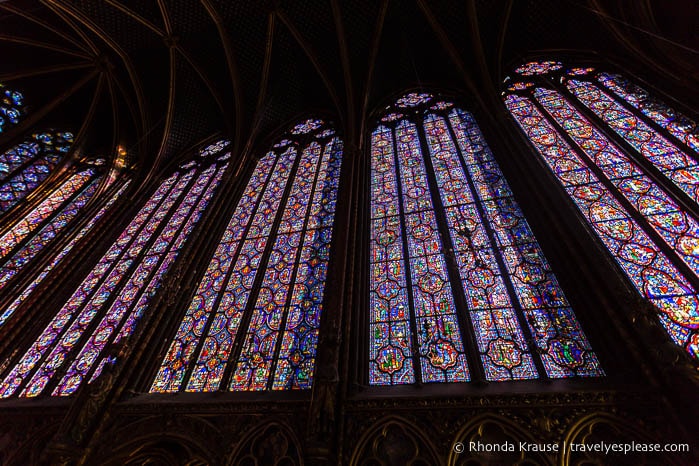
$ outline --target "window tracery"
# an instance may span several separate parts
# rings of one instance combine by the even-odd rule
[[[297,125],[258,161],[219,244],[152,384],[150,392],[203,391],[225,390],[229,391],[303,389],[311,388],[333,222],[343,144],[326,122],[311,119]]]
[[[0,397],[18,396],[29,397],[44,393],[59,396],[71,395],[85,380],[90,381],[98,376],[105,364],[115,362],[108,350],[130,335],[161,284],[163,277],[177,258],[184,243],[200,218],[219,185],[227,165],[227,154],[214,155],[184,164],[162,182],[141,209],[50,322],[37,339],[11,367],[0,386]]]
[[[674,341],[699,359],[699,297],[697,293],[699,266],[699,222],[697,218],[699,173],[696,123],[620,75],[606,72],[587,66],[566,68],[562,62],[531,62],[516,69],[514,77],[506,81],[505,104],[541,157],[637,290],[655,305],[660,320]],[[528,75],[519,71],[535,69],[539,71]],[[542,63],[555,63],[555,67],[547,67]]]
[[[372,385],[409,384],[419,382],[467,382],[481,373],[491,381],[604,375],[562,291],[477,126],[473,116],[429,93],[411,93],[399,98],[395,106],[389,106],[371,137],[370,333],[369,380]]]

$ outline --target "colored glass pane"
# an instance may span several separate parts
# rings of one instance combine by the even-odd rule
[[[294,135],[305,134],[320,128],[324,124],[321,120],[314,119],[310,119],[306,121],[295,126],[290,132]]]
[[[12,369],[0,386],[0,397],[7,397],[19,392],[21,396],[35,396],[43,392],[52,380],[56,385],[52,395],[67,395],[74,392],[85,378],[94,377],[104,364],[96,364],[105,351],[121,338],[129,335],[162,281],[162,277],[177,257],[182,246],[207,205],[221,179],[225,166],[212,165],[206,169],[176,173],[164,181],[93,269],[35,342]],[[57,373],[65,365],[67,369],[60,380],[56,380]]]
[[[383,122],[390,122],[398,120],[404,117],[401,113],[394,112],[388,114],[381,118],[382,123]]]
[[[694,202],[699,202],[699,165],[693,159],[648,125],[642,119],[631,112],[601,89],[590,82],[570,79],[566,85],[574,96],[603,120],[613,130],[622,137],[636,150],[689,196]]]
[[[526,76],[542,75],[550,72],[558,70],[562,68],[562,64],[557,61],[531,61],[533,62],[526,63],[515,69],[515,72],[521,75]]]
[[[416,126],[403,120],[394,131],[380,126],[372,135],[372,228],[370,252],[370,382],[378,385],[414,383],[415,379],[414,368],[419,368],[424,382],[468,381],[469,374],[457,319],[454,313],[455,307],[437,226]]]
[[[302,389],[311,387],[323,294],[342,149],[340,139],[334,138],[324,143],[311,142],[301,147],[289,136],[273,146],[277,151],[271,151],[257,163],[213,258],[185,315],[151,387],[151,392],[214,391],[226,383],[229,390]],[[321,120],[309,120],[293,128],[291,134],[301,134],[322,129],[315,137],[326,138],[335,133],[329,128],[323,129]],[[232,353],[237,340],[241,349],[239,355]],[[223,381],[228,372],[231,382]]]
[[[215,358],[213,363],[201,365],[191,376],[197,380],[194,390],[205,390],[220,379],[240,318],[241,311],[222,309],[214,306],[226,283],[226,279],[232,262],[240,246],[245,232],[249,227],[259,198],[267,183],[267,179],[277,161],[274,154],[270,153],[259,161],[228,225],[223,237],[191,303],[152,386],[151,391],[165,392],[178,391],[184,379],[186,369],[193,361],[195,351],[210,318],[213,313],[214,323],[202,351],[203,356]],[[259,258],[259,254],[250,256],[237,268],[245,271],[247,276],[254,276]],[[246,280],[246,287],[239,279],[238,297],[249,290],[253,280]],[[278,192],[281,179],[276,178],[268,190],[271,192]],[[258,221],[257,229],[262,226],[259,222],[264,221],[265,216],[261,213],[254,218]],[[269,209],[269,194],[263,206],[263,210]],[[232,294],[235,290],[229,289],[226,294]]]
[[[11,250],[13,245],[17,246],[12,254],[5,260],[0,259],[0,289],[51,242],[74,219],[95,193],[99,183],[99,178],[93,179],[93,173],[89,170],[72,176],[70,180],[60,186],[53,192],[33,211],[17,224],[13,226],[8,234],[12,238],[0,238]],[[22,245],[22,238],[25,231],[27,237]],[[41,228],[36,234],[31,230]],[[2,247],[3,255],[6,248]]]
[[[609,140],[585,118],[579,114],[563,96],[554,91],[539,88],[534,95],[546,110],[569,135],[578,146],[600,170],[603,175],[612,182],[615,187],[647,221],[650,227],[657,232],[664,241],[679,254],[681,259],[699,276],[699,222],[676,203],[668,193],[656,185],[649,176],[645,174],[639,166],[625,155]]]
[[[417,342],[423,382],[465,381],[469,378],[462,340],[455,314],[454,298],[447,274],[446,263],[442,252],[443,246],[437,227],[433,204],[429,195],[428,177],[419,140],[418,129],[414,124],[402,121],[395,130],[395,142],[400,178],[402,203],[407,243],[408,268],[412,285],[415,324],[417,329]]]
[[[592,67],[575,67],[567,70],[567,74],[571,76],[582,76],[587,75],[591,73],[596,69]]]
[[[509,85],[508,84],[507,89],[511,91],[522,91],[533,87],[533,84],[525,82],[515,82]]]
[[[72,176],[62,184],[49,195],[35,208],[13,225],[5,234],[0,237],[0,260],[6,258],[21,242],[38,228],[41,227],[42,223],[64,205],[66,201],[72,198],[75,193],[88,183],[94,174],[91,170],[86,170]],[[53,219],[57,222],[53,228],[61,228],[66,225],[60,225],[61,219]],[[66,213],[70,217],[74,216],[75,212],[71,215]],[[50,229],[50,225],[45,226]]]
[[[10,127],[18,124],[23,114],[24,98],[20,92],[10,89],[0,83],[0,134],[5,131]]]
[[[28,140],[19,144],[0,155],[0,181],[4,181],[17,169],[27,162],[31,161],[39,152],[40,148],[38,141]]]
[[[272,249],[259,294],[255,305],[245,341],[231,384],[231,390],[261,390],[266,388],[275,354],[276,343],[283,319],[283,314],[286,309],[301,246],[303,225],[310,202],[314,179],[321,153],[321,148],[316,142],[306,148],[301,155],[299,165]]]
[[[80,351],[54,391],[52,395],[69,395],[77,389],[82,381],[87,378],[99,357],[110,343],[115,344],[130,335],[162,282],[163,277],[179,254],[181,248],[207,206],[219,183],[226,167],[211,166],[200,174],[197,180],[188,190],[184,198],[163,228],[156,240],[141,258],[140,263],[109,308],[100,322]],[[97,376],[99,372],[94,372],[93,377]],[[100,365],[99,370],[104,366]]]
[[[331,128],[329,128],[322,131],[321,131],[314,136],[317,138],[326,138],[335,135],[335,130]]]
[[[371,220],[370,265],[370,380],[375,384],[401,384],[414,382],[412,351],[413,339],[409,321],[411,314],[407,293],[403,230],[398,214],[400,210],[400,198],[396,173],[396,164],[394,150],[394,140],[392,130],[385,127],[380,127],[372,133],[371,150]]]
[[[453,104],[449,102],[440,101],[430,107],[431,110],[437,110],[437,111],[449,109],[453,107]]]
[[[599,82],[651,119],[694,151],[699,153],[699,133],[696,122],[657,99],[653,97],[643,88],[632,83],[620,75],[607,73],[600,73],[597,77]]]
[[[554,378],[577,376],[601,376],[603,372],[555,276],[513,196],[504,177],[496,163],[473,117],[458,109],[450,113],[450,120],[469,176],[473,182],[475,192],[495,239],[496,248],[506,267],[506,275],[509,279],[548,376]]]
[[[397,100],[396,106],[400,108],[409,108],[414,107],[427,102],[432,99],[432,95],[427,93],[409,93],[402,97]]]
[[[104,215],[106,212],[123,193],[126,189],[129,183],[128,182],[123,184],[119,190],[112,195],[102,207],[89,221],[50,261],[43,269],[17,296],[0,314],[0,326],[2,326],[7,320],[28,297],[34,290],[61,261],[63,258],[67,256],[74,247],[94,226]]]
[[[339,139],[335,139],[325,150],[318,172],[309,213],[305,227],[304,238],[289,306],[284,332],[281,338],[278,359],[272,388],[276,390],[294,388],[311,388],[315,361],[328,261],[330,257],[330,246],[341,163],[342,145]]]
[[[537,358],[549,377],[600,376],[604,374],[556,279],[471,115],[444,101],[423,112],[423,120],[417,124],[402,119],[393,130],[381,125],[373,132],[371,143],[371,216],[369,298],[369,380],[372,385],[410,384],[419,379],[425,382],[464,382],[470,379],[467,361],[482,368],[486,380],[497,381],[540,378]],[[462,330],[473,335],[475,347],[466,351],[462,339]],[[447,118],[431,113],[451,109]],[[460,283],[459,289],[451,289],[451,283]]]
[[[510,95],[505,100],[507,107],[578,208],[637,289],[658,308],[661,321],[674,341],[695,356],[699,356],[697,331],[699,327],[698,298],[697,293],[662,250],[653,242],[625,207],[621,205],[613,193],[598,177],[588,164],[564,139],[561,135],[528,98]],[[618,181],[625,177],[639,176],[633,165],[626,163],[627,159],[619,158],[619,152],[607,150],[606,152],[590,152],[602,170],[611,180]],[[561,122],[567,132],[578,135],[593,135],[581,126],[576,127],[569,114],[565,115],[565,107],[561,107],[560,116],[566,115],[566,120]],[[598,141],[588,139],[580,142],[589,148],[594,148]]]
[[[224,148],[230,144],[230,141],[223,139],[204,148],[200,150],[200,156],[207,157],[221,152]]]
[[[226,316],[225,332],[220,333],[218,326],[207,336],[187,386],[187,391],[211,391],[219,388],[224,369],[230,355],[231,347],[238,333],[240,323],[243,318],[252,290],[254,281],[260,268],[260,262],[269,241],[269,237],[292,169],[298,153],[292,147],[279,158],[250,224],[234,266],[230,271],[225,291],[219,298],[219,304],[213,325],[223,324],[221,313]],[[225,339],[223,344],[214,345],[215,340]],[[209,348],[217,348],[213,353]],[[215,368],[212,373],[208,368]]]
[[[69,149],[73,139],[72,133],[40,133],[34,134],[23,143],[14,147],[0,157],[0,213],[7,211],[22,200],[38,186],[50,173],[60,161]]]

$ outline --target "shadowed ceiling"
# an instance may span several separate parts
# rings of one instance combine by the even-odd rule
[[[84,153],[111,155],[119,143],[128,150],[143,175],[178,158],[189,148],[216,134],[231,137],[236,155],[265,145],[270,135],[302,114],[317,113],[335,121],[348,140],[359,146],[366,124],[365,115],[386,102],[387,97],[408,87],[435,86],[459,89],[477,105],[497,105],[498,87],[509,67],[534,50],[567,50],[600,51],[620,57],[652,51],[674,58],[656,68],[673,67],[678,80],[697,81],[695,33],[691,18],[696,8],[691,0],[680,0],[674,15],[657,0],[606,2],[591,0],[238,0],[11,0],[0,3],[0,81],[23,92],[30,109],[24,123],[0,138],[0,144],[8,144],[21,136],[21,132],[36,124],[74,131],[77,145]]]

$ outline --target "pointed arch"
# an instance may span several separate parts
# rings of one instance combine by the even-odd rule
[[[619,75],[587,65],[567,64],[554,60],[537,60],[518,66],[505,84],[505,104],[542,159],[637,291],[654,305],[661,322],[674,342],[683,348],[697,360],[699,356],[699,150],[696,123],[676,109],[655,98],[644,88]]]
[[[266,422],[253,429],[239,441],[225,461],[226,465],[240,465],[261,466],[265,464],[285,464],[299,466],[304,465],[302,444],[288,425],[277,422]]]
[[[391,415],[379,420],[360,437],[350,459],[349,465],[380,464],[404,464],[414,466],[420,466],[441,463],[437,450],[426,434],[415,427],[414,423],[399,416]]]
[[[150,388],[150,392],[202,391],[229,390],[233,391],[303,389],[311,388],[333,222],[343,144],[331,126],[321,120],[310,119],[295,126],[257,162],[225,232]]]
[[[123,339],[128,338],[160,286],[164,276],[177,258],[182,247],[212,198],[228,165],[229,153],[220,153],[199,157],[182,165],[161,183],[141,209],[50,322],[37,339],[9,369],[0,386],[0,398],[14,396],[29,397],[44,394],[64,396],[74,393],[83,382],[91,381],[98,377],[104,365],[115,363],[114,348]]]
[[[125,191],[129,184],[127,177],[105,176],[104,158],[92,158],[76,163],[66,170],[56,182],[53,189],[48,189],[43,198],[36,201],[34,206],[23,215],[5,225],[0,231],[0,291],[6,290],[4,299],[0,299],[0,327],[4,324],[51,270],[57,266],[104,215]],[[86,222],[82,222],[89,205],[93,203],[97,196],[102,207]],[[24,276],[34,274],[32,281],[17,288],[20,274]],[[49,261],[40,265],[42,257]],[[71,231],[78,228],[77,232]]]
[[[369,384],[390,385],[426,382],[465,382],[475,379],[494,381],[604,375],[601,368],[557,280],[513,196],[472,115],[438,96],[426,92],[405,94],[385,110],[371,136],[371,219],[369,308],[370,324]]]

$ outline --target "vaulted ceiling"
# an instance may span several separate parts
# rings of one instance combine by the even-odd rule
[[[406,88],[432,85],[458,89],[479,105],[494,105],[499,85],[511,65],[537,50],[603,51],[613,56],[637,55],[640,61],[649,49],[674,58],[656,68],[673,67],[679,81],[698,78],[691,0],[678,1],[673,15],[660,0],[605,2],[596,0],[202,0],[12,0],[0,2],[0,81],[25,93],[29,108],[25,124],[5,135],[0,144],[18,138],[20,131],[38,123],[76,132],[76,145],[85,153],[111,155],[119,144],[128,150],[142,173],[165,165],[194,145],[218,133],[232,138],[237,153],[266,144],[271,133],[302,114],[317,113],[335,121],[349,139],[358,144],[370,111],[386,103],[386,98]]]

